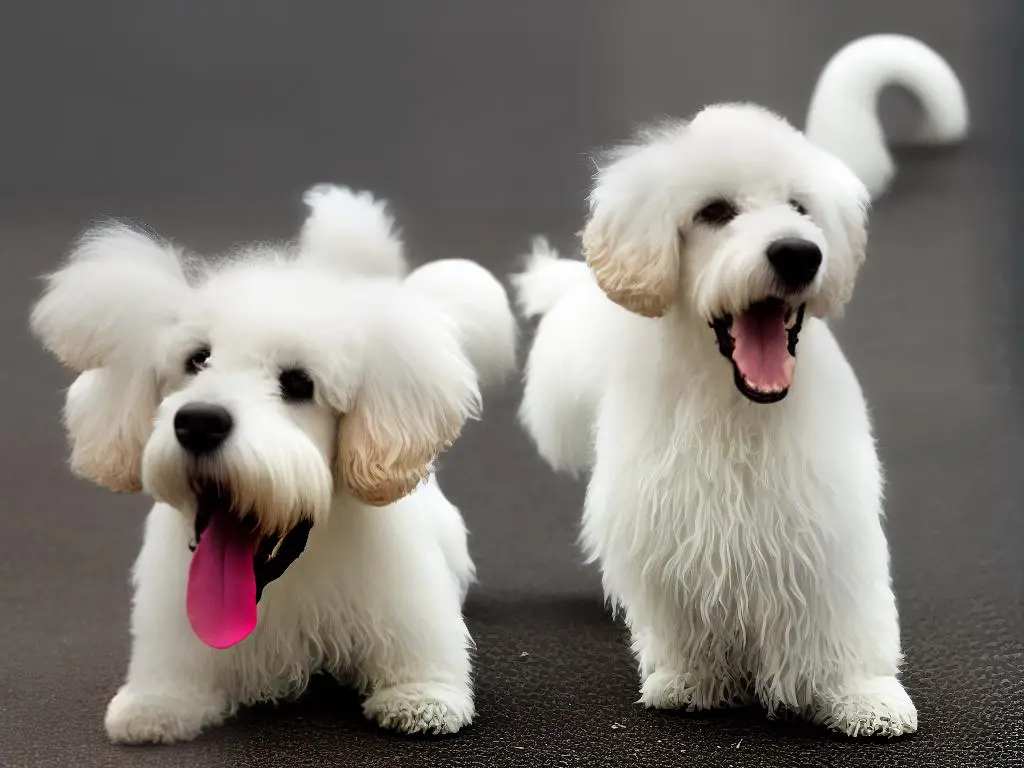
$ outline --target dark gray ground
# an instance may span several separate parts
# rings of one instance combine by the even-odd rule
[[[1013,0],[875,0],[841,4],[797,0],[689,2],[415,0],[348,3],[205,0],[159,4],[124,1],[53,4],[20,0],[0,10],[0,332],[2,336],[0,454],[0,766],[622,765],[943,766],[1024,765],[1024,527],[1021,461],[1024,259],[1016,244],[1021,215],[1021,23]],[[534,231],[547,231],[565,246],[581,221],[589,149],[625,137],[633,123],[727,99],[760,100],[801,124],[814,79],[829,54],[857,35],[881,31],[919,35],[947,56],[965,80],[975,122],[970,143],[956,150],[903,152],[896,188],[875,209],[869,262],[840,333],[872,403],[889,478],[888,524],[907,655],[905,682],[920,710],[921,733],[893,744],[852,743],[798,724],[769,722],[757,711],[701,716],[649,713],[635,706],[636,683],[624,636],[602,608],[598,578],[573,545],[583,488],[548,471],[514,423],[518,383],[487,400],[486,421],[471,428],[444,464],[444,486],[466,513],[481,579],[466,608],[475,640],[479,720],[459,736],[429,743],[392,737],[362,722],[354,695],[325,683],[296,705],[254,711],[188,745],[162,749],[118,749],[104,742],[103,707],[120,682],[127,659],[128,569],[140,539],[146,500],[112,495],[70,478],[58,415],[67,376],[30,341],[24,328],[37,274],[55,265],[73,235],[98,215],[132,216],[196,249],[218,250],[240,239],[289,237],[300,222],[299,192],[317,180],[343,180],[393,198],[417,259],[465,255],[506,273]],[[885,98],[887,113],[898,128],[913,114],[905,100]]]

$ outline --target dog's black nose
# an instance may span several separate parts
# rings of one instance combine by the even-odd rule
[[[185,450],[194,455],[206,454],[215,450],[225,441],[233,428],[233,420],[229,411],[221,406],[209,403],[196,402],[183,405],[174,415],[174,429],[178,442]]]
[[[796,291],[806,287],[815,277],[821,265],[822,257],[820,248],[810,241],[798,238],[783,238],[770,244],[766,251],[766,255],[783,287],[790,291]]]

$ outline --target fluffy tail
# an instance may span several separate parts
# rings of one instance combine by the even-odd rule
[[[459,259],[445,259],[428,263],[412,271],[404,282],[433,301],[452,317],[462,337],[463,350],[479,376],[481,385],[497,384],[515,368],[516,346],[516,324],[505,288],[489,271],[472,261]]]
[[[968,129],[968,110],[963,87],[949,64],[931,48],[910,36],[881,34],[860,38],[846,45],[833,56],[822,71],[811,99],[806,127],[807,137],[844,161],[860,178],[874,199],[886,190],[895,172],[893,160],[886,146],[884,132],[877,113],[877,101],[881,90],[890,85],[898,85],[912,92],[920,101],[923,111],[923,121],[917,136],[917,142],[933,144],[953,143],[964,139]]]
[[[351,274],[392,277],[403,277],[407,271],[403,244],[396,231],[393,219],[385,202],[374,198],[369,192],[358,192],[345,187],[328,184],[320,184],[308,190],[302,198],[310,211],[300,233],[300,243],[304,258],[324,264]]]
[[[599,399],[604,387],[607,354],[603,346],[607,340],[599,320],[608,312],[622,311],[605,299],[584,261],[560,258],[544,239],[537,238],[527,259],[525,271],[512,277],[519,309],[527,317],[542,316],[526,363],[524,396],[519,412],[520,420],[544,460],[556,470],[576,474],[589,470],[593,460],[593,425]]]
[[[546,315],[571,289],[590,280],[589,268],[583,261],[562,259],[544,237],[538,237],[533,240],[531,253],[526,257],[526,270],[512,277],[512,282],[516,290],[516,304],[526,319]]]

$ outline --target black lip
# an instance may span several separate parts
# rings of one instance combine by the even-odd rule
[[[779,402],[787,396],[789,389],[782,390],[778,392],[767,393],[754,390],[747,385],[738,367],[732,357],[735,350],[735,341],[730,333],[733,320],[732,314],[728,314],[713,319],[709,324],[715,334],[720,353],[728,360],[732,366],[734,375],[734,383],[739,392],[756,404],[771,404]],[[806,305],[802,304],[798,307],[796,321],[792,328],[788,330],[788,350],[790,355],[795,357],[797,344],[804,319]]]
[[[305,550],[313,523],[304,519],[299,522],[284,536],[265,536],[261,538],[254,556],[254,570],[257,602],[261,599],[264,589],[268,584],[281,577],[294,562]],[[214,514],[231,514],[231,495],[219,486],[200,484],[197,488],[197,511],[195,520],[194,539],[189,548],[194,552],[204,532],[212,520]],[[258,523],[254,518],[252,523],[254,530]],[[243,516],[243,521],[250,519]]]
[[[312,524],[309,520],[302,520],[297,524],[283,537],[264,537],[261,541],[254,558],[254,570],[256,582],[257,603],[261,597],[264,589],[268,584],[282,576],[285,572],[305,550]],[[276,556],[273,552],[277,548]]]

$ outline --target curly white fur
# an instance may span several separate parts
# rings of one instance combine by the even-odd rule
[[[917,712],[896,677],[901,660],[899,627],[882,524],[882,475],[862,390],[823,318],[838,313],[849,298],[864,252],[868,192],[851,171],[768,111],[747,104],[709,107],[688,123],[674,123],[643,134],[638,142],[613,153],[597,175],[584,244],[598,279],[584,262],[560,259],[541,240],[516,283],[520,307],[542,317],[528,361],[521,419],[545,459],[557,469],[590,473],[581,534],[587,553],[601,564],[605,594],[627,619],[641,676],[641,701],[651,707],[701,709],[758,700],[772,710],[785,706],[850,735],[907,733],[917,729]],[[822,269],[799,297],[808,307],[789,396],[773,405],[753,404],[740,393],[708,322],[723,312],[736,312],[774,290],[765,247],[780,237],[801,237],[822,249]],[[694,215],[708,200],[734,200],[739,215],[717,228],[699,224]]]
[[[244,705],[298,694],[316,672],[327,672],[365,692],[364,713],[384,726],[407,732],[454,733],[474,717],[467,632],[460,606],[474,574],[462,518],[430,474],[431,460],[479,410],[478,370],[494,381],[510,369],[514,358],[514,321],[505,292],[488,272],[468,262],[437,262],[406,275],[402,249],[384,205],[367,194],[322,185],[306,195],[312,211],[297,246],[258,247],[205,269],[173,248],[119,224],[92,230],[54,276],[32,314],[32,326],[45,345],[80,375],[68,392],[65,413],[75,472],[120,491],[143,488],[156,498],[133,573],[132,654],[126,682],[108,706],[105,729],[117,743],[168,742],[192,738]],[[303,517],[314,521],[306,551],[263,593],[256,630],[229,650],[214,650],[197,640],[185,612],[185,593],[196,507],[193,483],[198,467],[177,442],[173,422],[178,407],[195,400],[225,406],[236,421],[230,438],[201,471],[229,488],[238,507],[251,510],[266,531],[287,531]],[[313,401],[296,403],[283,400],[278,372],[298,366],[306,369],[316,386]],[[205,368],[189,374],[184,363],[199,345],[211,349]]]

